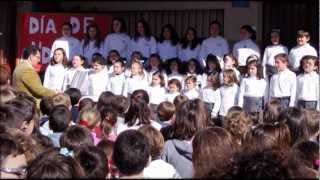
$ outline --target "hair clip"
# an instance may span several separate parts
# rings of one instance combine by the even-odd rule
[[[71,149],[71,151],[64,147],[60,149],[59,154],[63,155],[67,157],[70,156],[68,157],[73,157],[74,155],[73,151]]]

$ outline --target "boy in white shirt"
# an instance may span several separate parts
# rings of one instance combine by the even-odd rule
[[[296,77],[295,73],[289,70],[288,67],[288,57],[286,54],[282,53],[275,56],[275,64],[278,71],[278,73],[273,75],[271,78],[270,83],[270,91],[269,89],[270,97],[268,98],[272,98],[279,99],[281,103],[281,104],[284,109],[288,107],[293,107],[295,103],[296,91]]]
[[[297,46],[296,46],[290,50],[289,57],[289,63],[291,70],[297,73],[299,69],[300,62],[303,56],[308,55],[316,56],[317,58],[317,53],[314,47],[313,47],[308,43],[310,39],[310,36],[308,32],[307,31],[299,30],[297,33]]]
[[[126,80],[125,73],[124,75],[125,66],[124,62],[121,60],[117,60],[113,65],[113,72],[114,73],[110,74],[110,79],[107,87],[107,91],[110,91],[116,95],[122,95],[123,93],[124,87]]]

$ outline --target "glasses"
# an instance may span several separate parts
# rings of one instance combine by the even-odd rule
[[[26,173],[26,167],[15,168],[11,168],[1,167],[0,170],[2,172],[10,174],[13,174],[19,177],[25,177]]]

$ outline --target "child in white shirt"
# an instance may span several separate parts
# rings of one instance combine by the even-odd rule
[[[220,120],[220,122],[218,123],[222,123],[224,115],[225,117],[227,113],[231,107],[236,105],[237,104],[238,94],[238,90],[239,88],[237,83],[238,83],[235,71],[231,70],[233,69],[228,69],[223,71],[223,84],[220,88],[221,98],[221,104],[219,112]],[[223,124],[218,124],[218,125],[222,125]]]
[[[170,81],[169,79],[168,86],[168,91],[166,95],[166,101],[168,101],[172,103],[173,103],[176,96],[180,95],[180,92],[182,87],[180,81],[176,79],[171,79]]]
[[[184,95],[188,97],[189,100],[191,100],[195,99],[200,98],[200,93],[197,89],[196,85],[197,79],[196,77],[191,75],[192,76],[188,76],[185,80],[185,90],[183,92]]]
[[[267,102],[268,92],[267,83],[265,79],[263,77],[263,73],[262,66],[259,62],[259,59],[248,59],[247,66],[247,77],[243,78],[240,85],[238,105],[243,108],[243,109],[247,114],[252,113],[257,113],[262,111],[264,106],[264,102]]]
[[[316,56],[317,58],[317,52],[314,47],[313,47],[308,43],[310,39],[310,36],[308,32],[306,31],[301,30],[297,32],[297,46],[296,46],[290,50],[289,57],[289,64],[292,70],[293,71],[297,73],[299,69],[300,62],[303,56],[308,55]]]
[[[271,77],[271,76],[277,72],[275,65],[275,61],[274,59],[275,55],[282,53],[288,54],[288,50],[287,47],[286,47],[281,44],[280,43],[280,31],[278,30],[273,30],[271,34],[271,41],[272,45],[266,47],[264,52],[262,64],[263,66],[264,77],[268,77],[268,81]]]
[[[288,67],[288,57],[287,55],[282,53],[275,56],[275,64],[278,71],[278,73],[273,75],[271,78],[270,83],[270,89],[269,91],[270,95],[269,99],[274,98],[279,99],[281,103],[282,107],[282,108],[293,107],[295,103],[296,93],[296,77],[295,73],[289,70]]]
[[[166,100],[165,99],[166,92],[164,78],[160,71],[156,71],[158,72],[153,73],[152,77],[152,81],[150,86],[148,88],[148,93],[150,101],[150,107],[152,111],[152,113],[155,113],[158,105],[162,102]]]
[[[217,57],[218,56],[212,55],[214,54],[209,54],[206,59],[206,67],[204,69],[204,73],[202,75],[202,84],[201,82],[202,87],[206,87],[207,79],[208,75],[213,74],[219,74],[221,71],[221,67],[224,67],[222,66],[221,66],[219,61]]]
[[[88,95],[92,97],[93,99],[97,100],[102,92],[106,91],[109,80],[108,72],[107,68],[104,64],[102,55],[98,54],[100,55],[96,54],[98,55],[94,55],[92,61],[92,69],[89,73],[88,78]]]
[[[165,84],[167,81],[167,76],[163,68],[163,63],[159,55],[157,54],[151,54],[146,64],[146,70],[148,73],[148,80],[150,84],[152,80],[152,77],[153,73],[158,72],[156,71],[160,71],[164,78]]]
[[[125,66],[124,62],[120,60],[117,60],[113,65],[113,73],[111,74],[109,74],[109,82],[107,87],[107,91],[109,91],[116,95],[122,95],[124,90],[124,87],[126,82],[126,78],[124,74]]]
[[[302,108],[315,109],[319,110],[320,96],[320,90],[319,92],[320,86],[320,77],[318,73],[316,71],[317,66],[316,65],[316,61],[318,60],[316,56],[312,56],[308,55],[302,58],[301,62],[300,71],[301,71],[297,78],[297,104],[298,108]]]
[[[187,63],[187,68],[186,77],[193,76],[197,77],[196,78],[196,87],[197,89],[201,89],[202,85],[201,82],[202,84],[202,70],[197,60],[195,59],[190,59]]]
[[[240,38],[241,40],[234,45],[233,50],[233,54],[238,61],[239,65],[238,68],[242,76],[243,75],[245,74],[246,66],[246,61],[248,57],[249,56],[254,54],[260,58],[260,50],[257,44],[254,42],[256,38],[256,32],[252,26],[248,25],[243,25],[240,30]]]
[[[67,69],[66,67],[68,62],[67,61],[66,53],[65,53],[64,49],[60,48],[58,48],[54,50],[54,54],[52,58],[51,59],[50,63],[46,70],[44,78],[43,86],[49,89],[53,90],[57,92],[62,92],[63,90],[63,83],[64,77],[66,73]]]
[[[180,63],[179,59],[175,58],[174,58],[172,59],[167,62],[168,66],[167,74],[168,80],[169,82],[171,79],[175,79],[179,80],[183,88],[183,84],[184,76],[181,72],[182,66]]]
[[[183,39],[182,40],[181,44],[179,46],[179,59],[183,62],[185,62],[192,58],[199,59],[200,45],[196,32],[197,31],[193,28],[191,27],[187,29]]]
[[[205,103],[208,110],[209,114],[211,117],[212,118],[216,118],[218,114],[220,107],[221,103],[221,99],[220,88],[219,90],[220,84],[219,75],[216,73],[212,73],[207,76],[207,80],[206,87],[203,88],[201,94],[202,99],[204,103]]]
[[[157,44],[157,51],[160,57],[164,62],[169,59],[178,57],[178,44],[179,38],[178,40],[178,35],[174,28],[171,24],[168,24],[164,26],[163,25],[159,40]]]
[[[224,82],[223,71],[228,69],[232,69],[235,73],[237,78],[237,82],[240,82],[241,81],[241,77],[240,73],[236,67],[237,67],[237,62],[235,58],[232,54],[226,54],[226,56],[225,54],[223,58],[224,66],[222,73],[221,71],[219,76],[220,80],[220,83],[223,84]]]

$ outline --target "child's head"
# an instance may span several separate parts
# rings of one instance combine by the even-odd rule
[[[86,128],[82,126],[78,125],[74,125],[69,127],[65,131],[60,138],[60,146],[63,147],[64,147],[70,150],[76,150],[82,147],[87,146],[94,146],[94,141],[92,136],[89,130]]]
[[[200,64],[199,63],[196,59],[193,58],[191,59],[187,62],[187,73],[191,73],[200,74],[201,72]]]
[[[79,116],[79,120],[80,118],[79,124],[80,124],[92,130],[93,129],[99,125],[101,121],[101,117],[99,111],[95,108],[88,108],[81,110]]]
[[[114,62],[113,67],[114,74],[119,75],[123,73],[125,69],[125,65],[123,61],[122,60],[118,60]]]
[[[150,155],[150,146],[148,140],[141,132],[134,130],[127,130],[123,132],[117,137],[117,138],[115,142],[113,154],[112,158],[114,163],[122,174],[128,176],[136,175],[141,174],[143,170],[147,165],[149,161]]]
[[[150,124],[150,121],[151,111],[148,105],[149,103],[149,96],[147,92],[145,90],[139,89],[140,90],[135,90],[132,94],[130,98],[130,106],[127,113],[125,115],[125,123],[129,124],[128,125],[128,126],[132,126],[139,120],[138,125],[145,124]]]
[[[271,36],[271,41],[272,45],[276,45],[280,44],[280,29],[273,29],[270,36]]]
[[[72,67],[74,68],[85,67],[86,65],[86,58],[84,56],[80,55],[75,55],[72,60]]]
[[[172,73],[173,72],[180,72],[181,66],[180,62],[178,58],[173,58],[171,59],[170,59],[167,61],[168,65],[168,70],[169,68],[168,74]]]
[[[250,25],[243,25],[240,30],[240,38],[241,40],[252,39],[254,41],[256,38],[256,32],[252,26]]]
[[[310,140],[317,140],[317,135],[319,138],[319,133],[320,133],[319,129],[320,129],[319,125],[320,119],[320,111],[318,111],[314,109],[307,109],[303,110],[305,111],[307,118],[307,125],[309,130]]]
[[[112,128],[113,127],[114,127],[117,121],[118,114],[116,109],[111,106],[104,106],[100,111],[102,121],[101,121],[100,125],[102,132],[102,136],[106,139],[108,139],[110,132],[111,134]]]
[[[22,147],[14,137],[6,133],[1,133],[0,136],[0,140],[1,144],[0,153],[1,169],[0,174],[1,178],[25,178],[26,172],[27,161],[26,158],[25,153]]]
[[[266,103],[264,107],[263,116],[263,123],[270,124],[276,124],[274,123],[278,122],[278,118],[281,112],[282,112],[282,108],[280,100],[276,99],[272,99]]]
[[[45,98],[44,96],[40,102],[40,108],[42,115],[49,115],[49,114],[53,107],[53,102],[51,97],[47,96],[45,96]]]
[[[141,60],[143,56],[141,52],[139,51],[133,51],[131,55],[131,62],[137,61],[141,62],[139,61]]]
[[[206,108],[204,103],[200,99],[197,99],[193,100],[189,100],[184,102],[179,106],[177,107],[176,112],[176,118],[174,124],[173,123],[174,129],[174,137],[180,140],[190,140],[196,133],[205,128],[208,126],[208,112]]]
[[[163,74],[162,75],[161,71],[157,71],[153,73],[152,76],[152,81],[151,85],[154,86],[161,85],[159,86],[163,87],[165,86],[165,82]]]
[[[164,140],[163,136],[160,131],[159,131],[150,125],[148,125],[140,127],[138,131],[142,133],[148,140],[150,147],[150,155],[153,161],[154,160],[159,159],[162,154],[164,147]]]
[[[138,61],[133,61],[131,65],[131,74],[134,75],[142,75],[143,73],[143,65]]]
[[[263,68],[261,64],[260,64],[258,60],[250,60],[252,61],[248,61],[246,65],[247,71],[248,76],[253,77],[257,77],[259,79],[263,79]]]
[[[176,109],[176,111],[178,107],[184,102],[188,100],[188,97],[184,95],[181,94],[181,95],[176,96],[173,103],[174,103]]]
[[[72,107],[71,106],[71,100],[69,95],[65,93],[58,93],[52,96],[53,106],[62,105],[63,105],[68,108]]]
[[[162,61],[159,55],[157,54],[151,54],[149,58],[148,65],[147,64],[149,72],[152,68],[155,68],[160,69],[162,64]]]
[[[112,104],[112,106],[116,109],[120,116],[121,115],[122,115],[127,112],[128,109],[130,104],[129,99],[124,96],[120,95],[116,95],[114,100]]]
[[[209,54],[206,58],[206,66],[205,68],[207,73],[210,72],[220,72],[221,70],[220,64],[218,59],[217,56],[213,55],[214,54]]]
[[[101,72],[99,71],[103,70],[104,66],[104,60],[103,56],[99,53],[94,53],[92,56],[92,60],[91,65],[94,71],[97,72]]]
[[[182,87],[181,88],[181,84],[179,80],[175,79],[172,79],[168,81],[168,88],[170,93],[173,93],[180,92]]]
[[[79,112],[84,109],[89,108],[93,108],[95,106],[95,102],[90,98],[84,98],[80,100],[79,103]]]
[[[54,50],[53,56],[51,60],[51,65],[58,64],[68,65],[67,64],[68,62],[66,54],[64,49],[62,48],[58,48]]]
[[[291,151],[289,155],[289,158],[297,159],[299,162],[304,164],[309,168],[317,170],[319,165],[316,164],[317,160],[318,162],[320,158],[319,155],[319,145],[317,142],[305,140],[306,141],[301,141],[295,144],[291,149]]]
[[[100,141],[97,145],[98,148],[105,152],[106,156],[108,161],[111,161],[112,159],[113,150],[114,146],[114,142],[109,140],[104,139]]]
[[[232,69],[227,69],[223,71],[223,85],[228,86],[232,86],[234,84],[238,83],[237,77],[235,71]]]
[[[189,90],[195,89],[196,87],[197,78],[194,76],[188,76],[185,80],[186,88]]]
[[[288,67],[289,60],[288,59],[288,55],[284,53],[279,53],[281,54],[277,54],[275,57],[275,65],[278,71],[282,71],[287,69]]]
[[[195,136],[192,142],[193,151],[192,156],[192,160],[194,168],[194,178],[225,178],[230,176],[232,165],[231,160],[236,149],[231,135],[228,131],[223,128],[219,127],[213,127],[205,129],[198,132]]]
[[[31,163],[28,167],[27,170],[27,178],[30,179],[38,178],[45,179],[63,179],[80,178],[84,176],[84,174],[83,170],[77,161],[75,161],[70,152],[67,153],[62,150],[64,149],[57,148],[56,148],[48,150],[39,156],[33,161]]]
[[[104,179],[107,177],[108,173],[108,162],[106,158],[106,154],[101,150],[98,148],[94,146],[90,146],[86,147],[83,147],[75,152],[75,159],[80,165],[84,171],[85,174],[85,178],[94,179],[99,178]]]
[[[231,69],[237,67],[237,59],[231,54],[225,54],[223,58],[224,65],[224,69]]]
[[[309,73],[315,71],[316,71],[318,65],[316,64],[319,63],[318,58],[316,56],[306,55],[307,56],[303,56],[300,62],[300,66],[299,69],[300,73]]]
[[[49,115],[49,125],[50,129],[54,132],[64,132],[68,127],[71,121],[71,113],[68,108],[63,105],[56,105],[58,106],[54,106]]]
[[[300,46],[307,44],[309,42],[310,38],[309,32],[303,30],[299,30],[297,33],[297,44]]]
[[[215,90],[220,87],[220,83],[219,74],[217,73],[212,73],[208,75],[207,78],[207,87],[211,87]]]
[[[219,35],[220,35],[220,33],[221,23],[218,21],[212,21],[209,26],[209,32],[210,36],[215,37]]]
[[[0,86],[0,104],[3,104],[15,98],[16,96],[13,89],[9,87],[7,87],[1,88]]]
[[[252,125],[252,121],[248,118],[242,108],[238,106],[234,106],[230,108],[223,122],[223,125],[226,130],[228,130],[237,142],[238,144],[236,145],[241,145],[241,143],[243,140],[246,134],[250,129]]]
[[[166,101],[163,101],[165,102],[161,102],[158,106],[157,109],[157,113],[159,120],[163,122],[166,121],[170,121],[173,117],[175,113],[176,109],[174,104],[170,102]]]
[[[110,65],[114,64],[115,62],[121,60],[121,58],[119,52],[117,50],[113,49],[114,50],[110,50],[108,54],[107,60],[107,64]]]
[[[72,31],[73,27],[71,23],[69,22],[64,22],[62,26],[62,36],[67,37],[71,36],[72,35]]]
[[[64,93],[68,94],[70,98],[71,102],[71,105],[74,106],[78,104],[81,97],[81,91],[79,89],[75,88],[68,88]]]
[[[108,106],[112,104],[114,102],[115,96],[111,91],[105,91],[101,93],[98,100],[97,105],[98,110],[99,110],[104,106]]]

